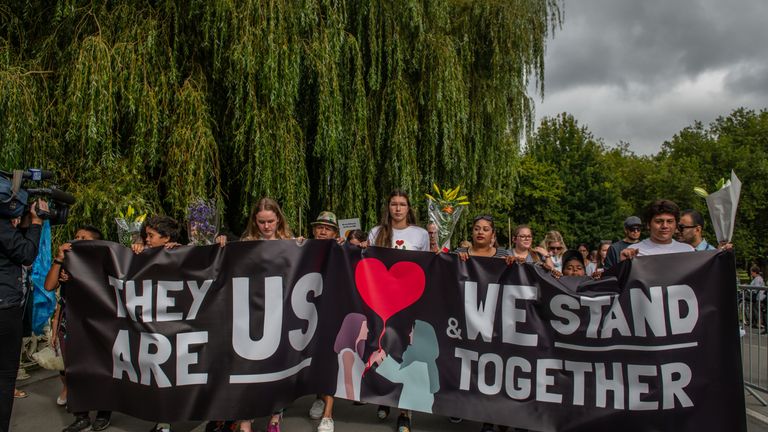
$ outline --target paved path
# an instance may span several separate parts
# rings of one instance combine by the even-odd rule
[[[57,376],[48,371],[33,371],[30,380],[19,382],[19,387],[30,393],[28,398],[16,400],[11,422],[11,432],[59,432],[74,419],[63,408],[56,406],[55,399],[60,389],[60,382]],[[354,406],[351,402],[337,401],[335,413],[336,421],[336,432],[392,432],[394,428],[394,412],[387,421],[379,422],[375,415],[375,406]],[[481,424],[466,421],[459,424],[452,424],[444,417],[416,413],[414,420],[414,432],[478,432]],[[286,413],[282,429],[286,432],[312,432],[316,430],[317,422],[308,418],[307,413],[314,398],[310,396],[299,399]],[[768,432],[768,409],[759,404],[756,399],[746,394],[748,430],[750,432]],[[112,425],[107,432],[147,432],[154,424],[119,413],[115,413],[112,418]],[[203,432],[203,425],[196,422],[174,423],[174,432]],[[254,424],[254,431],[263,431],[267,418],[260,418]]]
[[[57,376],[48,371],[35,371],[29,380],[19,382],[19,387],[30,393],[28,398],[16,400],[11,421],[11,432],[59,432],[73,420],[72,416],[54,403],[60,389],[60,382]],[[392,413],[388,419],[380,422],[376,417],[376,407],[372,405],[356,406],[347,401],[337,400],[335,406],[335,432],[392,432],[394,428],[396,411]],[[307,396],[296,401],[286,412],[281,429],[286,432],[315,432],[318,422],[308,418],[308,411],[315,397]],[[476,432],[480,430],[480,423],[466,421],[459,424],[452,424],[445,417],[414,413],[414,432]],[[152,423],[134,418],[120,413],[114,413],[112,417],[112,425],[106,432],[147,432],[153,427]],[[174,432],[203,432],[203,424],[195,422],[174,423]],[[254,431],[264,431],[267,421],[267,417],[258,419],[254,423]]]

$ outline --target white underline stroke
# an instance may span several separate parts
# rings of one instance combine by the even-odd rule
[[[598,346],[584,346],[555,342],[554,347],[577,351],[594,352],[616,351],[620,350],[629,351],[666,351],[696,347],[698,346],[698,342],[653,346],[633,345],[620,345]]]
[[[285,370],[271,373],[261,374],[233,375],[230,376],[230,384],[264,383],[278,381],[287,378],[296,374],[302,369],[310,366],[312,359],[311,356],[295,366]]]

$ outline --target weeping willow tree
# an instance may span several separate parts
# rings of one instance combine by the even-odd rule
[[[280,201],[293,226],[326,208],[343,217],[361,217],[365,227],[375,225],[385,196],[394,188],[405,189],[419,206],[432,181],[444,185],[464,185],[479,211],[509,209],[516,180],[520,136],[532,128],[533,104],[527,92],[529,79],[536,79],[543,93],[544,49],[548,37],[561,21],[559,0],[323,0],[55,1],[5,0],[0,6],[0,169],[34,166],[56,170],[60,183],[77,196],[69,227],[89,221],[112,233],[114,215],[129,204],[148,212],[183,218],[188,202],[199,197],[216,199],[231,230],[239,232],[251,205],[263,195]]]

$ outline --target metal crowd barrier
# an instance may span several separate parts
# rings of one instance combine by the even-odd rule
[[[766,322],[768,317],[768,288],[748,285],[738,285],[737,296],[737,301],[741,338],[741,348],[743,367],[744,383],[746,390],[764,406],[768,406],[767,402],[755,390],[768,393],[768,326]]]

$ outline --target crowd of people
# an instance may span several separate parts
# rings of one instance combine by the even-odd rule
[[[471,221],[471,238],[452,251],[463,261],[478,257],[502,258],[509,265],[528,263],[540,266],[556,277],[600,278],[604,271],[623,261],[639,256],[715,249],[702,236],[704,220],[701,214],[694,210],[681,211],[673,201],[657,200],[649,205],[642,221],[638,216],[628,216],[624,222],[624,237],[617,241],[602,241],[593,250],[585,242],[569,250],[561,233],[555,230],[545,232],[538,244],[531,226],[521,224],[514,229],[510,249],[498,245],[496,228],[492,216],[479,215]],[[41,220],[32,205],[28,226],[23,229],[14,228],[9,221],[0,220],[0,241],[3,245],[0,258],[0,331],[9,333],[19,344],[4,344],[0,349],[0,431],[7,432],[21,341],[20,333],[22,293],[20,289],[21,267],[30,265],[37,254]],[[425,229],[419,225],[407,194],[396,190],[389,195],[385,203],[379,224],[367,233],[360,230],[351,231],[341,239],[336,215],[331,211],[324,211],[311,223],[313,238],[347,243],[362,248],[371,246],[440,253],[435,224],[428,224]],[[221,234],[215,240],[222,248],[232,241],[295,239],[303,243],[304,237],[295,238],[279,204],[273,199],[263,198],[254,205],[249,215],[245,231],[238,237]],[[45,282],[45,290],[60,290],[60,303],[52,321],[53,333],[52,344],[64,348],[66,344],[66,285],[71,276],[61,267],[72,244],[66,243],[59,247]],[[180,222],[166,216],[152,216],[145,221],[140,232],[141,241],[132,246],[133,253],[139,254],[148,248],[174,248],[180,246],[182,231]],[[75,419],[63,432],[100,431],[109,427],[111,412],[99,410],[92,421],[88,412],[73,413]],[[317,432],[333,432],[333,395],[318,395],[309,412],[310,417],[319,421]],[[247,432],[252,431],[252,419],[242,419],[225,422],[209,422],[208,430],[236,430]],[[91,226],[82,226],[75,234],[75,240],[84,241],[102,239],[102,232]],[[411,432],[411,411],[400,409],[396,424],[397,432]],[[271,415],[267,425],[267,432],[279,432],[283,410],[279,408]],[[67,405],[66,376],[62,371],[62,390],[57,399],[58,404]],[[158,418],[153,432],[170,432],[172,425]],[[389,417],[390,407],[378,406],[377,415],[381,421]],[[359,391],[359,382],[352,381],[345,387],[349,395]],[[482,432],[495,431],[497,426],[487,423],[482,425]],[[644,240],[642,235],[646,229],[648,236]],[[457,418],[449,418],[452,422],[462,421]]]

